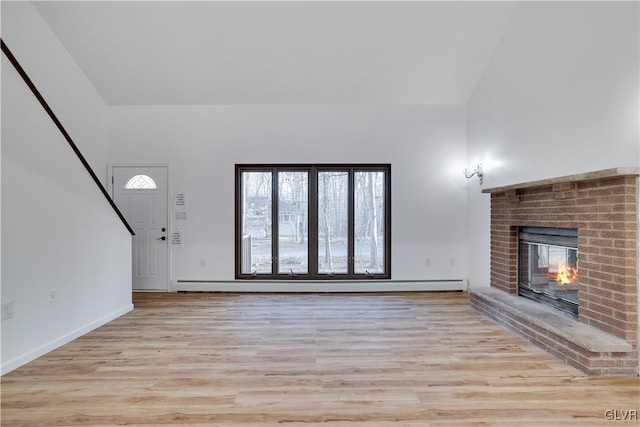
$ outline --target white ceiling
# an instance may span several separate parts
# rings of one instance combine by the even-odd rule
[[[298,2],[142,1],[114,2],[78,1],[64,2],[35,2],[39,12],[95,86],[108,105],[252,104],[403,104],[464,105],[489,59],[515,7],[513,2]]]

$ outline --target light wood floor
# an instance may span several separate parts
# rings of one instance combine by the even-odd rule
[[[640,410],[640,383],[638,378],[589,378],[468,308],[468,294],[452,293],[345,294],[134,294],[135,311],[1,378],[2,426],[99,426],[122,425],[166,426],[175,425],[208,426],[399,426],[589,426],[638,425],[637,421],[621,419],[624,410]],[[619,421],[607,421],[607,412],[613,417]]]

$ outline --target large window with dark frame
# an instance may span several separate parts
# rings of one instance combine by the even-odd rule
[[[236,165],[236,279],[389,279],[391,275],[391,217],[391,181],[389,164],[319,164],[315,165]]]

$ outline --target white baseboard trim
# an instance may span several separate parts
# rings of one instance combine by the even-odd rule
[[[314,293],[329,292],[393,292],[438,291],[468,291],[468,283],[467,279],[441,280],[358,280],[294,281],[258,280],[216,281],[178,279],[171,282],[170,292],[300,292],[310,292]]]
[[[30,362],[63,345],[68,343],[93,330],[133,310],[134,308],[133,304],[128,304],[122,308],[104,316],[82,327],[64,335],[18,357],[6,362],[3,362],[0,368],[0,376],[8,373]]]

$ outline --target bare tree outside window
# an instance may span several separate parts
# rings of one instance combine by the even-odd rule
[[[288,171],[277,171],[279,185],[278,209],[281,214],[278,226],[278,272],[282,274],[296,275],[308,273],[308,249],[306,245],[307,241],[308,197],[308,172]]]
[[[348,172],[340,171],[331,171],[329,172],[319,172],[318,179],[318,254],[318,268],[320,273],[334,274],[348,272],[348,233]]]
[[[355,177],[356,184],[355,201],[355,240],[356,244],[355,259],[355,269],[356,273],[374,274],[384,271],[384,259],[379,255],[383,253],[384,234],[381,219],[383,215],[384,186],[381,172],[356,172]]]
[[[243,253],[242,274],[272,274],[272,251],[271,246],[272,224],[272,172],[244,172],[242,176],[242,231]]]

